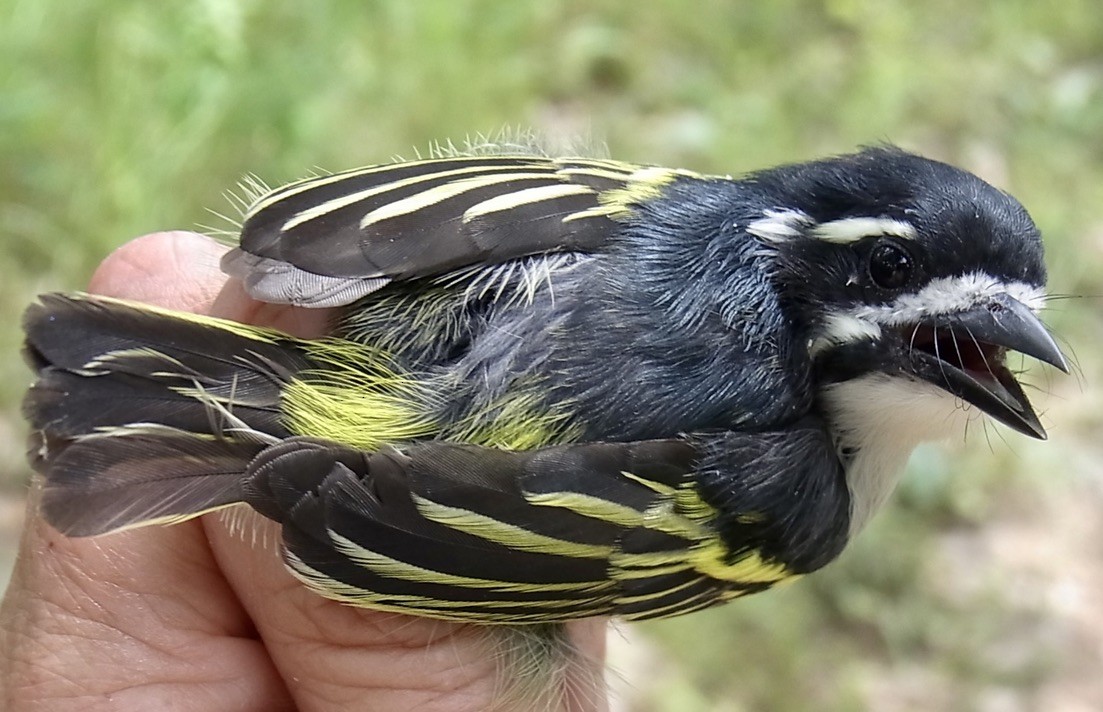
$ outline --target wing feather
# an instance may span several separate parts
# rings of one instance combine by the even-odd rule
[[[683,439],[619,443],[592,443],[548,448],[527,453],[432,441],[370,453],[299,437],[271,448],[251,466],[244,489],[246,502],[283,523],[288,563],[296,574],[322,595],[360,605],[449,619],[511,622],[553,622],[594,615],[618,615],[634,618],[664,616],[711,605],[772,582],[742,582],[720,579],[701,569],[699,555],[720,544],[716,520],[704,517],[691,494],[697,448]]]
[[[251,296],[266,301],[318,307],[348,304],[394,281],[442,275],[477,264],[495,264],[528,256],[556,252],[592,252],[599,249],[617,229],[616,216],[623,213],[631,201],[678,175],[675,171],[602,160],[532,156],[481,156],[443,158],[377,166],[308,179],[273,191],[257,200],[246,213],[239,247],[228,254],[223,263],[225,271],[243,280]]]

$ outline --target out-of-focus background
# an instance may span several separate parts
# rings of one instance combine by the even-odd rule
[[[436,140],[527,126],[556,139],[582,135],[619,158],[730,174],[849,149],[886,140],[966,167],[1020,197],[1044,230],[1056,295],[1045,315],[1078,365],[1072,378],[1034,367],[1029,376],[1052,439],[1041,444],[997,428],[977,429],[968,442],[921,449],[895,503],[834,566],[782,590],[679,620],[620,628],[613,641],[620,710],[639,712],[698,710],[975,710],[981,712],[1087,712],[1103,709],[1103,407],[1100,401],[1103,271],[1103,18],[1096,0],[1066,0],[1058,5],[1027,0],[778,0],[774,2],[561,0],[534,2],[457,0],[279,3],[256,0],[205,0],[186,3],[78,3],[0,0],[0,469],[0,586],[7,581],[28,480],[18,402],[30,376],[19,361],[19,313],[37,291],[81,288],[98,260],[127,239],[153,230],[228,225],[210,212],[234,213],[224,194],[249,172],[274,185],[320,168],[336,170],[413,154]]]

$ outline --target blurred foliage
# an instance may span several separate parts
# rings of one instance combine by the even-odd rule
[[[0,265],[0,304],[7,317],[0,329],[0,466],[25,482],[18,400],[29,376],[18,361],[18,313],[36,291],[80,288],[100,258],[132,236],[159,229],[227,225],[211,211],[233,213],[223,194],[248,172],[276,185],[320,166],[331,171],[414,153],[433,141],[514,126],[533,127],[554,141],[580,135],[620,158],[729,174],[887,140],[969,168],[1014,193],[1027,205],[1047,235],[1054,291],[1072,295],[1101,294],[1103,164],[1103,16],[1094,0],[1066,0],[1058,8],[1029,0],[984,3],[977,0],[781,0],[765,3],[714,0],[631,3],[612,0],[450,0],[298,3],[231,0],[149,3],[0,0]],[[839,564],[788,589],[703,614],[645,627],[672,652],[638,709],[858,710],[870,707],[871,674],[919,679],[916,704],[897,694],[890,709],[979,709],[992,685],[1022,700],[1061,663],[1053,647],[1038,643],[1016,657],[993,654],[1042,614],[1008,598],[998,580],[962,596],[943,571],[931,571],[949,533],[974,528],[1008,499],[1029,503],[1053,482],[1038,477],[1064,454],[1075,462],[1075,435],[1099,431],[1101,408],[1082,391],[1051,378],[1039,386],[1052,395],[1065,443],[1045,451],[1014,437],[1010,455],[1002,442],[922,452],[893,511],[881,517]],[[1086,382],[1098,373],[1098,339],[1103,330],[1097,300],[1056,300],[1049,319],[1069,340]],[[1065,465],[1059,478],[1076,478],[1076,466]]]

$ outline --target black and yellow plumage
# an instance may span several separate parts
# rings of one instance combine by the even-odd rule
[[[872,150],[734,179],[604,160],[526,156],[456,156],[367,168],[304,180],[259,197],[245,215],[240,246],[223,263],[256,299],[309,307],[344,307],[331,337],[308,342],[263,329],[85,295],[47,295],[26,314],[27,353],[38,374],[24,407],[35,432],[34,464],[45,476],[43,510],[51,524],[70,535],[93,535],[154,522],[172,522],[242,502],[281,524],[289,569],[321,595],[357,605],[461,621],[542,624],[601,614],[646,619],[702,609],[817,569],[834,558],[882,500],[915,442],[955,423],[930,422],[944,405],[952,420],[962,398],[1021,430],[1040,435],[1041,427],[1002,359],[1010,347],[1063,367],[1061,356],[1031,312],[1045,284],[1038,233],[1018,203],[965,172],[892,149]],[[911,388],[916,402],[896,413],[881,399]],[[992,319],[991,301],[1019,320]]]

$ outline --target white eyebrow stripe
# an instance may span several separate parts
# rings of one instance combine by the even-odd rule
[[[763,217],[748,224],[745,231],[768,242],[782,242],[806,234],[807,229],[815,224],[814,220],[804,212],[797,210],[765,210]]]
[[[967,310],[988,302],[995,296],[1006,294],[1037,312],[1044,306],[1045,292],[1043,288],[1020,281],[1004,281],[982,272],[975,272],[960,276],[933,279],[917,293],[902,295],[892,302],[880,305],[865,305],[849,310],[846,314],[860,320],[891,326],[911,324],[933,316],[956,313]]]
[[[903,220],[881,217],[848,217],[818,224],[807,214],[798,210],[772,210],[765,210],[762,217],[753,221],[746,228],[747,232],[769,242],[777,243],[800,237],[809,237],[837,244],[847,244],[871,237],[889,235],[911,240],[916,238],[917,232],[913,225]]]
[[[854,242],[865,238],[886,235],[896,236],[905,239],[914,239],[916,235],[915,227],[904,221],[891,218],[863,217],[849,217],[823,223],[814,227],[811,232],[812,236],[828,242],[843,244]]]

